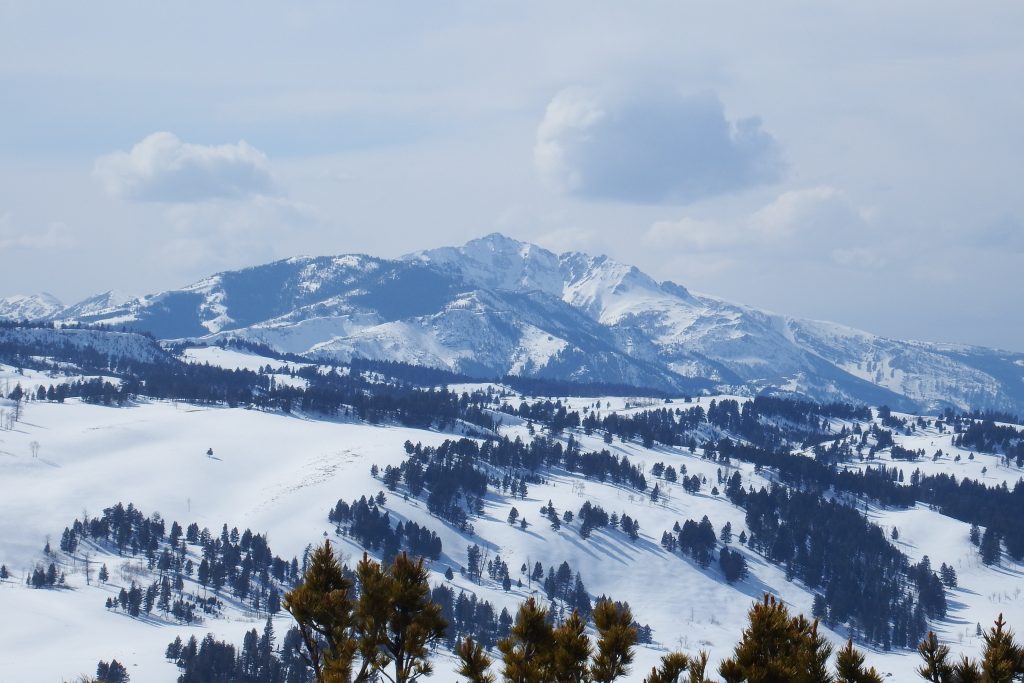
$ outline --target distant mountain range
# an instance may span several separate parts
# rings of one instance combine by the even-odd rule
[[[355,356],[444,368],[483,378],[511,375],[627,384],[683,392],[712,389],[749,393],[764,391],[799,394],[818,400],[851,400],[908,409],[975,408],[1024,413],[1024,354],[971,346],[895,340],[843,326],[773,314],[691,292],[676,283],[656,281],[634,267],[578,252],[559,254],[494,233],[463,245],[419,252],[392,260],[363,255],[293,258],[241,270],[220,273],[183,288],[134,299],[106,293],[66,307],[49,294],[0,298],[0,318],[112,324],[147,331],[160,339],[211,342],[235,337],[315,359],[345,361]]]

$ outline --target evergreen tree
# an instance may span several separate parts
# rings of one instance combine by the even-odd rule
[[[356,612],[356,622],[360,638],[359,653],[365,662],[394,683],[410,683],[431,674],[433,669],[429,661],[430,648],[442,639],[448,626],[447,622],[441,615],[441,607],[430,600],[429,576],[422,559],[414,561],[402,552],[387,569],[365,555],[356,570],[361,592]],[[387,668],[394,666],[394,675],[389,675]]]
[[[1011,683],[1016,680],[1020,680],[1019,676],[1024,675],[1024,653],[1019,645],[1015,641],[1013,634],[1006,626],[1001,613],[992,628],[984,634],[985,649],[981,663],[982,679],[986,683]]]
[[[682,683],[682,675],[689,668],[691,663],[689,658],[685,655],[681,653],[670,653],[662,658],[660,666],[652,668],[651,673],[644,679],[646,683]],[[699,678],[695,680],[691,672],[690,681],[696,680],[696,683],[704,683],[703,677],[698,674]]]
[[[458,673],[466,679],[467,683],[495,683],[495,676],[489,672],[491,661],[480,644],[474,642],[471,638],[467,638],[458,645],[456,653],[460,661]]]
[[[933,683],[952,683],[953,667],[949,662],[949,650],[948,646],[940,644],[934,632],[929,632],[927,636],[918,647],[918,651],[924,662],[917,670],[918,674],[923,678]]]
[[[756,681],[760,683],[831,683],[832,677],[825,667],[833,649],[817,631],[817,622],[808,622],[803,616],[791,617],[786,605],[767,594],[763,601],[754,604],[748,615],[748,625],[732,657],[721,664],[719,671],[727,683],[740,683],[744,681]]]
[[[852,639],[850,639],[843,648],[838,651],[836,659],[836,683],[882,683],[882,676],[873,668],[865,669],[864,664],[865,659],[864,655],[853,647]]]
[[[634,657],[633,648],[637,638],[636,630],[633,626],[633,617],[628,607],[616,605],[610,601],[605,600],[598,603],[593,612],[593,620],[598,633],[597,652],[591,668],[592,680],[596,683],[609,683],[619,677],[627,674]]]
[[[302,584],[284,595],[283,607],[292,615],[299,627],[309,664],[313,668],[317,683],[362,683],[369,680],[370,670],[367,662],[353,679],[353,664],[359,643],[353,635],[355,601],[352,597],[353,584],[343,573],[329,542],[325,541],[311,556]]]
[[[990,526],[985,529],[980,544],[980,550],[982,562],[987,565],[993,565],[998,563],[1001,555],[1001,543],[998,533]]]
[[[126,668],[115,659],[108,663],[104,661],[100,661],[97,666],[97,672],[96,677],[97,683],[128,683],[130,679]]]

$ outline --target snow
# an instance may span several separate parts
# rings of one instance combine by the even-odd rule
[[[512,239],[498,233],[493,233],[484,237],[470,241],[461,247],[446,247],[415,253],[402,258],[408,260],[445,265],[457,268],[468,283],[503,290],[526,291],[541,291],[561,297],[563,285],[557,256],[551,252],[537,246]]]
[[[524,325],[519,345],[512,359],[508,374],[513,375],[521,375],[536,371],[544,367],[555,356],[565,349],[569,345],[565,340],[554,336],[532,325]]]
[[[533,325],[579,349],[607,348],[613,357],[599,368],[587,367],[586,354],[565,354],[566,362],[558,365],[558,375],[591,381],[633,382],[664,387],[680,386],[673,373],[724,382],[757,388],[794,388],[817,400],[850,400],[937,409],[950,405],[963,409],[979,407],[1024,413],[1019,391],[1024,365],[1021,355],[960,345],[892,340],[834,323],[794,319],[692,292],[671,283],[659,283],[635,268],[605,257],[573,252],[559,254],[494,233],[461,246],[432,249],[389,261],[362,255],[294,258],[247,270],[210,276],[178,291],[202,297],[195,319],[173,319],[174,329],[207,331],[204,342],[230,336],[262,342],[286,352],[317,354],[344,362],[356,354],[498,375],[548,364],[530,363],[529,350],[518,353],[522,326]],[[444,289],[435,308],[396,320],[366,302],[384,285],[409,270],[431,268]],[[62,311],[62,318],[93,315],[114,326],[142,319],[157,327],[169,317],[187,315],[163,308],[166,292],[98,311],[118,298],[100,294],[95,304],[73,306]],[[271,268],[286,283],[266,292],[266,310],[232,311],[232,302],[246,301],[255,293],[235,288],[250,287],[260,268]],[[44,309],[61,306],[40,296],[0,299],[0,316],[46,317]],[[527,299],[539,308],[521,305]]]
[[[64,307],[61,301],[52,295],[44,292],[39,294],[29,295],[13,295],[0,298],[0,318],[16,320],[27,320],[31,321],[48,319],[60,312]]]
[[[7,341],[27,345],[34,345],[40,349],[63,345],[96,350],[111,357],[131,359],[146,362],[160,362],[165,360],[164,353],[155,341],[150,338],[130,332],[116,332],[87,329],[54,329],[45,327],[33,328],[0,328],[0,341]]]
[[[223,348],[215,346],[207,347],[193,347],[185,349],[181,358],[187,362],[201,364],[207,363],[213,366],[229,369],[238,369],[258,372],[269,364],[274,369],[285,367],[295,369],[309,366],[309,363],[296,363],[260,355],[252,352],[242,350]]]
[[[117,409],[69,401],[63,405],[29,401],[13,431],[0,431],[0,560],[14,572],[14,579],[0,586],[0,612],[27,616],[0,621],[0,681],[55,680],[93,671],[97,660],[113,658],[128,664],[134,683],[170,680],[177,672],[161,655],[175,635],[201,637],[208,629],[238,644],[244,631],[263,624],[230,609],[225,620],[210,620],[200,628],[142,622],[103,610],[103,601],[117,585],[85,587],[83,575],[69,571],[70,591],[31,590],[23,585],[24,572],[34,566],[47,535],[54,543],[62,529],[85,510],[94,515],[116,501],[131,502],[146,513],[218,529],[222,523],[268,534],[273,552],[288,558],[335,534],[325,515],[339,498],[349,500],[381,491],[381,482],[370,475],[370,465],[396,465],[406,457],[401,445],[407,440],[434,446],[451,435],[431,431],[157,401]],[[679,522],[708,515],[717,530],[728,521],[737,536],[744,527],[744,513],[722,496],[710,495],[720,466],[675,448],[645,449],[634,443],[605,444],[599,435],[573,434],[585,451],[608,448],[649,470],[658,461],[707,477],[708,484],[698,496],[685,493],[680,485],[657,481],[666,498],[654,505],[645,494],[555,471],[544,484],[532,485],[526,501],[491,494],[470,538],[429,515],[421,502],[389,493],[387,506],[395,519],[413,519],[441,535],[445,555],[432,565],[433,581],[439,584],[448,565],[455,569],[454,585],[511,610],[538,588],[527,585],[506,593],[487,579],[479,586],[458,575],[470,543],[479,543],[491,557],[499,551],[516,581],[520,565],[541,561],[545,567],[565,561],[581,572],[590,593],[629,601],[640,623],[651,624],[657,645],[639,649],[633,682],[668,648],[709,649],[715,662],[728,655],[740,633],[750,604],[771,589],[796,610],[809,614],[813,595],[797,582],[786,582],[783,571],[735,544],[750,563],[751,577],[731,587],[715,567],[705,571],[659,547],[661,533]],[[1020,568],[1013,564],[992,568],[981,565],[963,524],[920,506],[911,510],[869,510],[868,515],[885,529],[899,528],[900,547],[915,561],[927,553],[934,567],[945,561],[958,571],[961,587],[950,592],[950,616],[934,628],[959,651],[978,652],[974,623],[988,624],[1001,610],[1013,626],[1024,623]],[[634,544],[618,531],[599,530],[583,541],[575,521],[554,532],[538,512],[550,500],[558,511],[577,511],[585,499],[640,520],[641,538]],[[991,481],[1013,481],[1020,471],[995,465],[991,456],[977,456],[974,462],[926,459],[903,467],[976,476],[987,463]],[[563,399],[572,409],[630,412],[666,405],[662,400],[621,397]],[[898,680],[910,680],[918,659],[912,652],[868,652],[869,661]],[[261,359],[230,349],[193,349],[191,357],[238,367]],[[899,444],[928,449],[947,436],[920,429],[915,435],[895,434]],[[503,415],[503,434],[530,439],[526,423]],[[505,521],[513,504],[532,525],[524,531]],[[452,680],[453,662],[441,655],[435,680]],[[745,464],[735,465],[746,485],[765,482]],[[351,559],[361,551],[347,540],[337,538],[341,551]],[[847,637],[842,629],[827,634],[837,645]],[[283,616],[276,627],[279,637],[288,626]],[[112,556],[105,559],[113,569],[122,560]],[[38,457],[32,457],[32,442],[39,444]],[[468,390],[485,385],[452,386]]]

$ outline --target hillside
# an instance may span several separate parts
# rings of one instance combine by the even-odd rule
[[[757,467],[738,455],[729,460],[707,456],[706,444],[743,443],[750,427],[718,413],[685,432],[701,439],[698,449],[609,435],[586,424],[547,430],[548,418],[523,419],[521,405],[559,406],[571,414],[620,420],[644,418],[656,410],[725,407],[736,396],[703,397],[695,401],[610,396],[559,399],[553,404],[494,385],[464,384],[450,387],[457,392],[497,391],[491,410],[501,436],[567,448],[572,440],[582,453],[605,451],[634,465],[649,479],[645,490],[561,466],[539,467],[525,498],[490,484],[479,512],[468,517],[472,530],[428,510],[427,494],[412,495],[404,482],[389,490],[385,471],[408,460],[406,442],[434,448],[480,428],[456,421],[443,430],[405,427],[386,417],[371,425],[345,408],[334,415],[134,397],[118,409],[77,399],[22,401],[20,420],[0,433],[0,471],[6,484],[0,507],[0,559],[13,576],[0,584],[0,610],[29,616],[0,624],[0,637],[9,645],[0,656],[0,680],[41,680],[91,671],[99,658],[127,662],[134,682],[172,680],[177,670],[161,656],[174,635],[203,637],[209,631],[238,645],[245,630],[262,629],[264,618],[225,594],[223,611],[196,627],[160,615],[134,618],[102,604],[134,579],[146,584],[155,575],[143,559],[84,538],[74,553],[42,556],[46,539],[55,547],[63,529],[82,516],[95,517],[118,501],[166,520],[208,527],[216,535],[223,524],[265,535],[276,555],[301,558],[307,546],[332,537],[349,560],[363,551],[356,536],[340,536],[327,514],[339,503],[384,492],[391,521],[413,521],[438,534],[444,549],[430,565],[433,582],[510,609],[531,593],[548,602],[544,589],[519,571],[540,561],[546,570],[565,562],[582,576],[591,599],[603,594],[631,603],[639,623],[651,626],[654,643],[640,648],[635,671],[644,671],[666,648],[709,649],[715,662],[726,655],[739,634],[748,605],[768,589],[805,614],[812,612],[815,591],[754,548],[733,540],[730,547],[745,558],[750,575],[730,584],[716,561],[706,568],[662,544],[663,533],[688,519],[710,518],[716,532],[728,521],[735,537],[751,531],[745,511],[728,496],[718,476],[738,474],[746,488],[787,481],[781,470]],[[1004,612],[1011,624],[1024,623],[1020,599],[1020,565],[1008,556],[988,567],[970,541],[970,526],[926,505],[885,505],[835,490],[825,496],[853,502],[888,538],[899,529],[892,546],[915,564],[928,554],[934,569],[942,562],[956,569],[958,587],[947,590],[948,615],[928,622],[946,640],[974,653],[980,647],[974,626]],[[771,417],[765,404],[760,425],[821,436],[823,446],[849,444],[853,450],[843,466],[853,472],[892,467],[905,473],[908,488],[915,469],[925,476],[945,473],[1012,488],[1022,473],[1014,459],[953,445],[952,422],[876,410],[870,419],[831,417],[813,427],[789,417]],[[188,361],[258,372],[269,367],[281,392],[310,386],[299,365],[247,352],[208,348],[183,351]],[[584,539],[579,516],[554,528],[539,510],[550,503],[559,513],[579,511],[585,502],[637,520],[640,532],[635,540],[614,528],[596,528]],[[479,545],[489,560],[501,555],[514,582],[507,592],[495,578],[462,576],[470,546]],[[909,649],[868,647],[869,661],[898,680],[910,680],[917,658]],[[35,564],[57,561],[70,589],[34,589],[23,584]],[[7,366],[3,371],[29,391],[69,378]],[[109,584],[86,586],[80,559],[84,551],[111,570]],[[704,481],[696,490],[654,474],[658,463]],[[807,444],[792,457],[812,463],[831,458]],[[846,638],[851,624],[837,623],[827,633],[836,643]],[[526,530],[507,521],[513,506],[530,522]],[[445,680],[453,664],[440,652],[438,680]],[[274,621],[280,638],[289,622],[282,612]],[[55,646],[68,654],[57,662],[45,655]],[[926,454],[908,462],[896,447]],[[191,545],[188,555],[199,562],[199,548]],[[654,483],[661,492],[657,502],[650,499]],[[876,433],[891,432],[891,447]],[[186,590],[206,591],[189,579]],[[811,412],[846,410],[819,406]]]

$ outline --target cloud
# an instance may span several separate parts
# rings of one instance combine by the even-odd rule
[[[129,152],[119,151],[99,157],[95,162],[93,174],[111,196],[131,201],[146,202],[187,203],[218,199],[234,199],[275,194],[275,187],[266,155],[242,140],[236,144],[204,145],[185,143],[169,132],[156,132],[133,146]]]
[[[655,222],[645,233],[642,239],[646,245],[654,247],[692,249],[698,251],[706,251],[735,245],[739,240],[738,231],[723,223],[684,217],[677,220]]]
[[[240,267],[291,255],[293,240],[301,241],[311,229],[321,226],[321,217],[316,209],[308,205],[277,197],[257,197],[245,202],[214,201],[192,204],[181,204],[168,207],[163,215],[170,228],[170,234],[161,247],[166,259],[183,268],[198,272]]]
[[[855,237],[855,233],[864,225],[868,212],[855,206],[844,192],[832,187],[822,186],[785,192],[753,214],[749,222],[750,229],[766,241],[785,240],[801,233],[829,239]]]
[[[537,244],[555,253],[561,253],[571,251],[588,251],[595,241],[595,232],[586,228],[572,227],[562,227],[536,236],[532,240]]]
[[[863,247],[835,249],[831,253],[831,259],[837,264],[845,267],[869,270],[878,270],[887,265],[888,261],[879,248]]]
[[[851,241],[861,241],[869,220],[869,211],[855,206],[844,193],[832,187],[822,186],[784,192],[769,203],[759,208],[748,216],[731,220],[704,220],[685,216],[676,220],[657,221],[644,233],[643,242],[649,246],[682,248],[705,251],[773,246],[778,247],[814,247],[822,244],[834,246]]]
[[[1019,253],[1024,252],[1024,221],[1018,217],[1009,215],[1004,215],[995,220],[981,225],[973,229],[961,240],[965,245],[973,248],[998,250]]]
[[[15,227],[13,214],[10,212],[0,215],[0,249],[68,249],[75,246],[75,241],[68,226],[60,221],[51,221],[41,229],[34,227]]]
[[[660,92],[616,96],[575,88],[562,91],[550,101],[537,131],[534,152],[535,165],[543,183],[558,192],[582,197],[640,203],[670,203],[683,204],[777,180],[783,171],[777,140],[763,130],[757,117],[729,121],[720,100],[714,94],[681,96]]]

